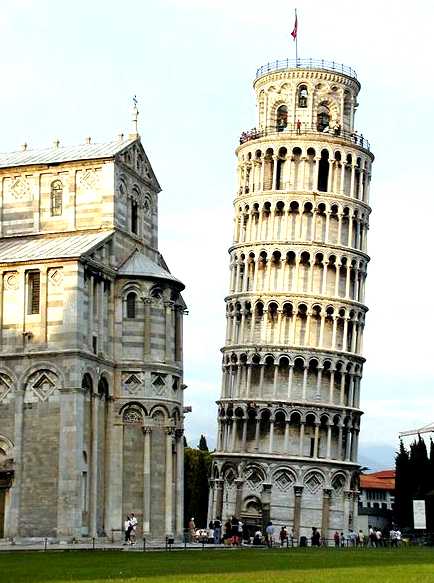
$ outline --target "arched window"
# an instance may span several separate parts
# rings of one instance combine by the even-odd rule
[[[288,110],[286,105],[282,105],[277,109],[276,116],[276,130],[279,132],[283,131],[287,126],[288,120]]]
[[[328,130],[330,122],[330,115],[328,107],[324,104],[323,104],[319,106],[317,116],[317,129],[319,132],[323,132]]]
[[[56,180],[51,183],[50,206],[51,212],[51,216],[58,216],[62,215],[63,197],[63,185],[60,180]]]
[[[133,292],[131,292],[127,294],[126,299],[126,314],[127,318],[131,318],[132,319],[136,318],[136,294]]]
[[[298,107],[302,108],[306,108],[307,106],[308,93],[307,86],[303,84],[299,86],[298,91]]]
[[[138,204],[134,199],[130,199],[130,225],[132,233],[137,234],[138,234]]]

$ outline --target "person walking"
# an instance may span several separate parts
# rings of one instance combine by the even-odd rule
[[[319,547],[320,545],[320,534],[319,530],[315,527],[312,527],[312,531],[311,542],[312,547]]]
[[[285,543],[288,539],[288,534],[285,526],[282,526],[280,532],[279,531],[279,536],[281,547],[283,547]]]
[[[131,544],[131,529],[132,531],[131,518],[129,514],[128,514],[126,519],[124,522],[124,527],[125,539],[124,544]]]
[[[272,548],[274,540],[274,527],[271,521],[267,523],[266,530],[266,537],[267,547]]]
[[[335,548],[339,548],[340,546],[340,536],[338,531],[335,531],[334,535],[333,539],[334,537]]]
[[[188,524],[189,540],[189,542],[194,542],[195,533],[196,531],[196,527],[194,519],[192,516]]]
[[[214,526],[214,544],[220,544],[221,540],[221,523],[220,518],[216,518],[216,519],[213,524]]]

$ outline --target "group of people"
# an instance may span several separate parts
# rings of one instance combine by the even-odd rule
[[[135,545],[136,541],[136,530],[138,522],[136,517],[135,517],[134,513],[129,513],[124,523],[124,533],[125,537],[124,544]]]

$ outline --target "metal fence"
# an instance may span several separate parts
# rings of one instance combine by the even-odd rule
[[[326,137],[331,136],[341,139],[356,146],[360,146],[370,152],[370,143],[363,135],[356,132],[349,132],[339,128],[337,129],[330,128],[326,131],[319,129],[318,126],[305,123],[301,123],[301,125],[298,129],[295,124],[289,124],[285,127],[270,126],[259,130],[255,128],[242,132],[240,139],[240,144],[271,135],[291,136],[312,135],[318,140],[319,135]]]
[[[257,69],[256,74],[256,79],[268,73],[275,71],[286,69],[300,68],[309,69],[317,69],[337,72],[343,74],[352,78],[357,79],[357,74],[351,67],[332,61],[322,60],[309,58],[307,59],[287,59],[277,60],[266,63]]]
[[[228,551],[236,549],[246,550],[263,549],[280,549],[288,551],[299,549],[308,549],[321,548],[331,550],[366,551],[378,549],[384,549],[397,550],[411,546],[434,546],[434,533],[428,533],[421,535],[404,538],[400,541],[385,538],[373,544],[367,538],[363,543],[350,541],[346,539],[338,544],[332,539],[322,539],[319,547],[313,547],[310,538],[304,537],[297,539],[289,537],[282,541],[276,536],[269,541],[264,540],[257,544],[245,541],[240,541],[235,544],[229,538],[216,545],[212,540],[205,538],[192,540],[189,533],[185,533],[181,540],[168,536],[162,538],[158,540],[149,540],[145,537],[136,539],[133,544],[126,544],[121,541],[113,542],[109,539],[91,538],[76,541],[72,543],[61,543],[46,538],[33,541],[21,542],[10,541],[6,544],[0,544],[0,551],[20,550],[25,551],[112,551],[133,551],[137,552],[160,551],[168,552],[183,550],[187,551],[214,550]]]

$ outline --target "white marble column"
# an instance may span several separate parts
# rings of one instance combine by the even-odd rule
[[[173,431],[172,428],[166,428],[166,445],[165,478],[165,530],[167,535],[173,535],[173,462],[172,447],[173,439],[172,435]]]

